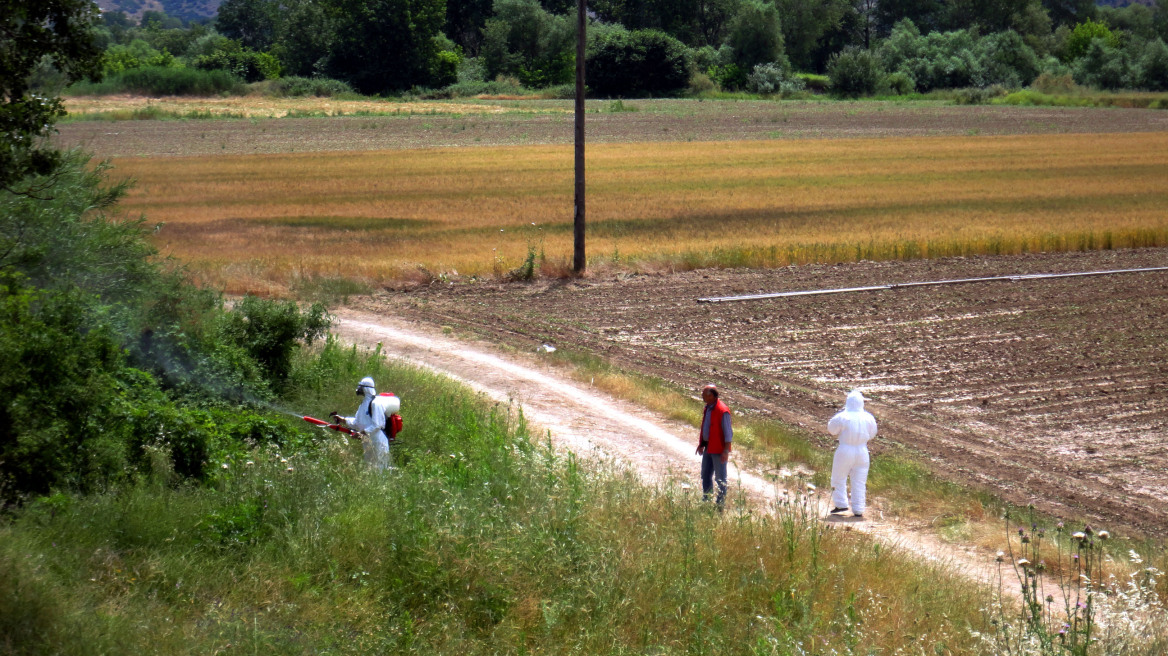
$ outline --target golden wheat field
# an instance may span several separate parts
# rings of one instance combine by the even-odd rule
[[[714,266],[780,266],[796,263],[1168,245],[1168,133],[628,144],[595,145],[588,150],[588,255],[591,268],[661,270]],[[507,275],[534,253],[534,268],[552,274],[564,271],[572,251],[573,177],[571,146],[544,146],[167,158],[116,159],[116,173],[138,180],[124,207],[162,225],[154,235],[160,251],[185,261],[198,277],[231,292],[283,293],[299,279],[340,276],[377,284],[442,275]]]

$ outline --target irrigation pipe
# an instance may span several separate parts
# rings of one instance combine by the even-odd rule
[[[1020,274],[1016,275],[914,282],[858,287],[809,290],[736,296],[698,298],[697,303],[715,303],[760,300],[768,299],[850,293],[920,287],[1003,281],[1017,281],[1109,275],[1129,273],[1168,271],[1168,267],[1141,268],[1067,273],[1037,274]]]

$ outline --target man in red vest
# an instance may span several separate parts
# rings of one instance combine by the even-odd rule
[[[709,384],[702,389],[702,396],[705,406],[696,453],[702,456],[701,475],[703,498],[708,499],[713,488],[713,483],[717,482],[716,504],[722,509],[727,488],[727,468],[732,446],[732,434],[731,415],[729,409],[719,397],[719,392],[715,385]]]

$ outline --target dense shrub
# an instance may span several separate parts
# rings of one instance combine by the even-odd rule
[[[309,78],[297,76],[289,76],[274,80],[269,87],[269,92],[279,96],[300,97],[304,96],[331,97],[355,93],[353,89],[346,83],[342,81],[328,78],[318,77]]]
[[[260,366],[268,382],[280,390],[286,383],[291,371],[292,357],[302,341],[308,345],[324,334],[330,324],[324,305],[315,305],[303,313],[295,303],[263,300],[253,296],[246,296],[235,304],[233,311],[224,315],[220,332],[225,341],[243,348],[253,361]]]
[[[973,31],[936,32],[923,36],[911,21],[905,20],[897,23],[891,35],[879,48],[880,59],[887,71],[905,73],[914,83],[916,88],[921,91],[945,88],[964,88],[997,85],[1016,87],[1028,84],[1042,72],[1042,64],[1034,51],[1021,36],[1011,30],[980,37]]]
[[[631,31],[612,31],[597,39],[588,58],[587,81],[590,88],[602,96],[664,95],[674,93],[686,87],[689,81],[688,51],[682,43],[662,32],[651,30]]]
[[[978,40],[975,51],[980,63],[981,72],[979,81],[982,86],[997,85],[1012,88],[1018,88],[1030,84],[1040,73],[1041,65],[1038,57],[1018,33],[1011,30],[988,35]]]
[[[442,97],[471,97],[480,95],[499,96],[507,96],[530,95],[532,91],[522,86],[516,78],[501,77],[493,81],[470,81],[460,82],[447,86],[443,91]]]
[[[195,68],[207,71],[226,71],[247,82],[256,82],[268,79],[278,78],[280,74],[280,65],[277,59],[271,54],[245,49],[232,49],[230,50],[218,50],[210,54],[197,57],[192,61]]]
[[[244,89],[243,81],[229,72],[221,70],[207,71],[189,68],[142,67],[109,76],[99,83],[78,83],[67,89],[70,94],[104,95],[129,93],[157,97],[170,95],[209,96],[239,93]]]
[[[736,65],[743,73],[743,78],[758,65],[776,62],[786,65],[783,37],[778,11],[773,4],[747,0],[742,5],[728,27],[728,34],[726,41],[729,51],[729,63]]]
[[[1092,40],[1085,53],[1075,61],[1073,68],[1075,81],[1079,84],[1099,89],[1112,90],[1127,87],[1130,81],[1130,62],[1126,51],[1109,45],[1106,39],[1099,38]]]
[[[776,93],[787,94],[796,93],[805,89],[805,84],[803,80],[792,75],[790,71],[778,63],[758,64],[747,78],[747,89],[753,92],[763,94],[772,94]]]
[[[897,71],[888,75],[885,81],[885,86],[887,86],[890,92],[896,95],[907,95],[912,93],[916,90],[915,82],[908,74],[901,71]]]
[[[1063,43],[1063,60],[1069,62],[1074,61],[1086,55],[1093,41],[1099,38],[1106,45],[1112,48],[1120,48],[1119,37],[1103,22],[1088,20],[1076,25]]]
[[[870,51],[856,48],[847,48],[831,57],[828,65],[829,91],[835,95],[843,97],[857,97],[875,94],[886,75],[877,56]]]
[[[1168,91],[1168,47],[1163,40],[1157,38],[1146,43],[1134,65],[1132,73],[1133,86],[1152,91]]]
[[[115,44],[111,46],[105,51],[102,62],[104,75],[116,74],[128,70],[146,67],[177,67],[179,63],[172,54],[165,50],[157,50],[141,39],[136,39],[127,45]]]
[[[104,167],[90,167],[86,158],[74,152],[54,176],[28,181],[36,196],[1,195],[0,278],[0,506],[61,487],[87,491],[130,480],[146,470],[150,449],[163,452],[178,477],[202,478],[214,454],[243,449],[242,440],[290,442],[300,439],[296,430],[267,422],[255,413],[287,382],[296,349],[321,334],[329,320],[320,306],[303,312],[293,304],[245,298],[228,311],[217,293],[188,286],[179,275],[148,259],[154,251],[143,239],[141,221],[121,219],[111,211],[123,188],[104,186]]]
[[[494,4],[494,17],[486,22],[483,32],[483,41],[480,54],[487,79],[494,79],[501,75],[516,77],[524,86],[539,87],[570,82],[574,75],[574,24],[565,16],[556,16],[546,11],[537,0],[497,0]]]

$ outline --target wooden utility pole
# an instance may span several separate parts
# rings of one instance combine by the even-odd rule
[[[577,0],[577,36],[575,69],[576,75],[575,106],[575,179],[574,250],[573,270],[576,275],[583,275],[586,266],[585,243],[585,97],[586,14],[586,0]]]

